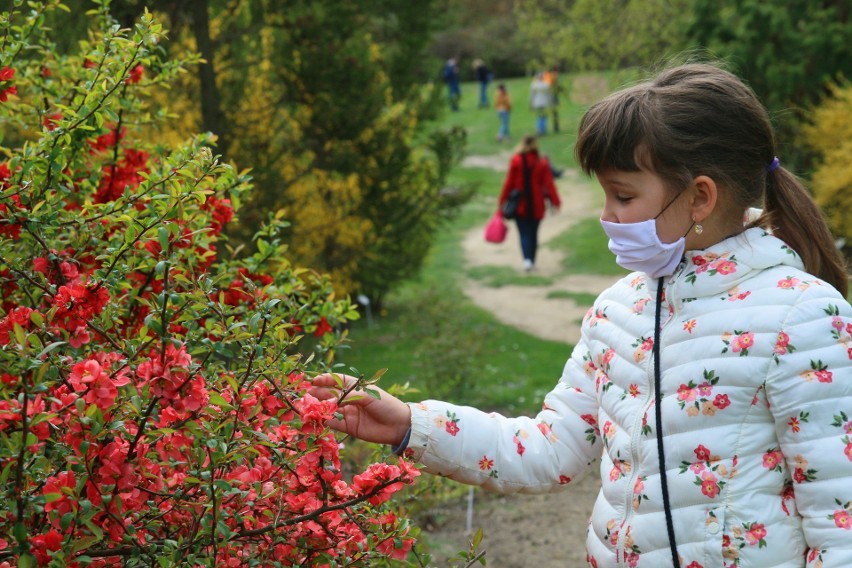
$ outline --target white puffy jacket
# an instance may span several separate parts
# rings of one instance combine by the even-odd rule
[[[804,272],[799,257],[779,240],[759,229],[749,229],[708,249],[688,252],[675,274],[665,280],[660,342],[661,406],[667,481],[678,557],[682,568],[753,567],[852,567],[852,309],[833,287]],[[412,433],[409,449],[428,471],[501,492],[545,492],[563,488],[598,462],[603,484],[588,527],[587,548],[589,564],[599,568],[617,566],[656,568],[673,565],[663,505],[655,423],[653,344],[657,281],[635,272],[602,293],[583,321],[581,338],[555,387],[547,396],[536,418],[510,418],[436,401],[412,404]]]

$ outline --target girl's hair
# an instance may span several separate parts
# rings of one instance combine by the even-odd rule
[[[768,113],[750,88],[734,75],[712,64],[692,63],[667,69],[652,79],[615,93],[592,106],[581,120],[575,151],[578,163],[586,174],[612,169],[627,171],[651,170],[660,176],[672,191],[687,187],[696,176],[706,175],[728,192],[731,203],[723,213],[742,216],[747,207],[763,207],[763,214],[751,224],[771,231],[800,255],[807,271],[830,283],[846,297],[848,284],[845,267],[821,212],[800,180],[783,167],[775,167],[776,146]]]

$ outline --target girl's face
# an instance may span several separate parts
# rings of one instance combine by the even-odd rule
[[[666,188],[662,179],[652,172],[645,170],[634,172],[615,170],[606,170],[595,174],[605,193],[605,203],[601,216],[602,220],[614,223],[637,223],[657,217],[656,227],[659,239],[664,243],[671,243],[686,235],[692,224],[688,210],[688,199],[682,193],[674,196]]]

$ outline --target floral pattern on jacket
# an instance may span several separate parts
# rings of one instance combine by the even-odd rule
[[[688,568],[735,567],[852,567],[852,308],[832,287],[803,271],[800,259],[780,240],[754,227],[705,250],[688,252],[675,274],[665,280],[660,340],[661,406],[667,481],[680,565]],[[603,483],[586,542],[589,566],[655,567],[672,564],[665,521],[656,438],[653,340],[657,282],[635,272],[601,294],[584,319],[581,338],[538,416],[509,418],[435,400],[412,404],[411,450],[428,471],[502,492],[546,492],[570,487],[571,482],[597,466]]]

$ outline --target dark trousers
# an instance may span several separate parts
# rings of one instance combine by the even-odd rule
[[[537,247],[537,235],[540,222],[539,220],[521,217],[517,217],[516,221],[520,237],[520,241],[523,257],[528,260],[535,262]]]

